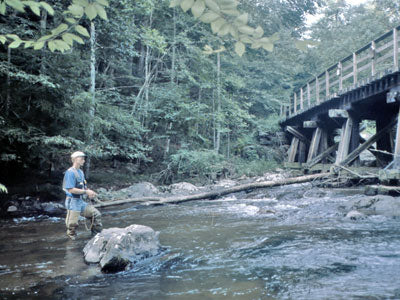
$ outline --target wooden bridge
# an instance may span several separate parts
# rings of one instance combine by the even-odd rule
[[[343,168],[360,165],[360,153],[367,150],[376,157],[375,167],[388,169],[397,168],[397,158],[400,153],[400,124],[399,120],[400,88],[399,53],[398,37],[400,26],[376,39],[330,67],[307,83],[291,97],[290,105],[281,106],[281,119],[280,124],[287,134],[291,142],[288,154],[287,164],[309,170],[322,166]],[[369,120],[368,125],[375,124],[376,134],[364,139],[360,134],[364,127],[365,120]]]

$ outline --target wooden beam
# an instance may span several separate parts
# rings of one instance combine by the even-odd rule
[[[340,164],[340,163],[344,158],[348,156],[348,154],[350,146],[351,136],[353,124],[353,120],[350,116],[344,125],[343,124],[341,138],[339,146],[339,150],[337,154],[336,160],[336,164]]]
[[[304,107],[303,100],[304,102],[303,94],[303,90],[301,87],[300,92],[300,108],[302,111]]]
[[[338,109],[329,109],[329,113],[328,113],[330,118],[349,118],[349,115],[347,111],[346,110]]]
[[[292,139],[291,144],[289,149],[288,162],[290,163],[295,162],[295,159],[299,142],[299,140],[298,138],[294,136]]]
[[[309,169],[313,167],[313,166],[317,164],[325,158],[329,156],[332,152],[336,151],[337,148],[339,144],[337,141],[336,143],[314,158],[309,162],[305,165],[305,168]]]
[[[317,153],[319,148],[321,137],[322,129],[320,128],[316,128],[313,133],[312,141],[310,146],[308,155],[307,160],[307,162],[311,161],[318,153]]]
[[[394,153],[394,157],[395,165],[398,166],[400,165],[400,109],[399,111],[397,121],[396,137],[395,144]]]
[[[372,41],[371,44],[371,58],[372,56],[371,63],[371,76],[374,76],[376,72],[376,57],[375,59],[376,53],[376,46],[374,41]]]
[[[298,157],[298,162],[301,163],[305,163],[306,161],[306,144],[301,141],[299,142]]]
[[[350,163],[356,158],[360,155],[360,153],[366,149],[371,145],[381,138],[386,132],[392,128],[392,127],[396,122],[396,120],[393,120],[393,121],[379,132],[377,133],[366,141],[366,142],[362,144],[358,147],[352,152],[343,160],[339,163],[339,165],[344,166],[348,165]]]
[[[303,124],[303,128],[317,128],[318,126],[316,121],[304,121]]]
[[[296,137],[307,145],[311,144],[310,143],[310,140],[305,136],[293,127],[291,126],[287,126],[286,129],[289,133]]]

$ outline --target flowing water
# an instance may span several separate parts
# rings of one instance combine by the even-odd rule
[[[96,266],[88,266],[83,261],[82,249],[90,237],[81,224],[77,242],[68,241],[65,235],[64,219],[46,217],[13,219],[0,222],[0,298],[7,299],[246,299],[400,299],[400,219],[377,216],[371,216],[363,220],[353,221],[344,217],[343,205],[356,195],[348,191],[317,189],[307,183],[232,195],[220,200],[208,200],[158,206],[137,207],[129,204],[102,210],[104,227],[123,227],[133,224],[147,225],[160,232],[160,242],[165,248],[158,256],[141,261],[131,270],[115,274],[102,274]]]

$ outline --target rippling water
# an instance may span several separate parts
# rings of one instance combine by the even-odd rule
[[[116,274],[102,274],[97,267],[84,264],[81,250],[90,237],[81,224],[77,242],[67,241],[64,230],[64,219],[46,217],[0,221],[0,296],[4,299],[36,298],[43,299],[255,299],[400,299],[400,219],[374,216],[356,222],[345,218],[342,206],[355,194],[348,191],[315,189],[308,184],[303,184],[236,194],[219,200],[207,201],[196,201],[175,205],[141,207],[126,205],[103,210],[103,222],[106,227],[123,227],[133,224],[147,225],[160,232],[160,243],[167,248],[158,256],[142,261],[129,271]]]

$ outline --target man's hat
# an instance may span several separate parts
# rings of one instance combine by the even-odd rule
[[[85,153],[84,153],[80,151],[77,151],[71,154],[71,158],[81,157],[85,157],[86,156]]]

